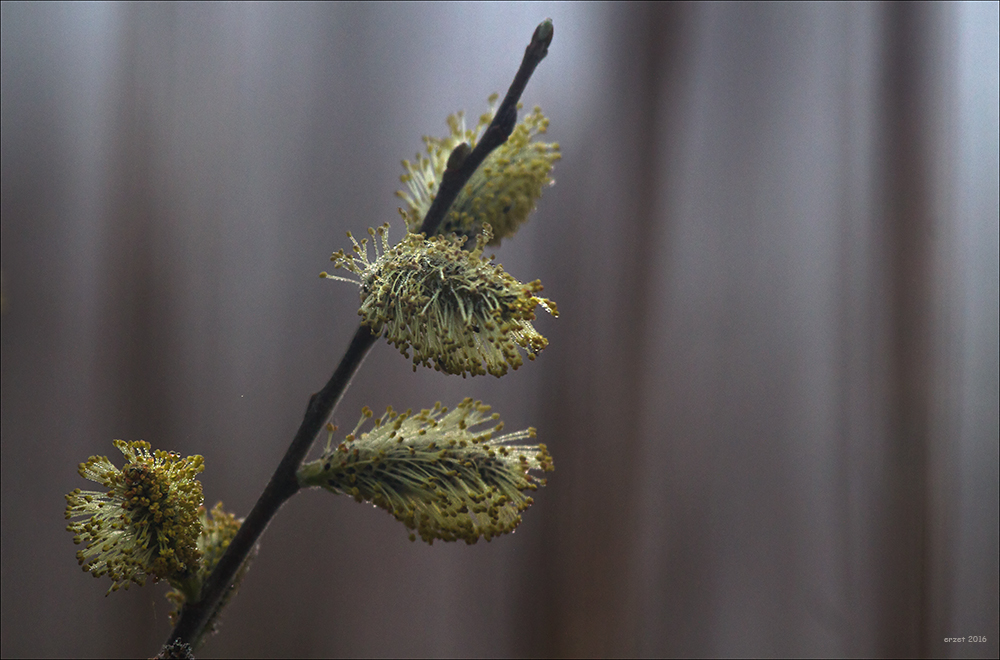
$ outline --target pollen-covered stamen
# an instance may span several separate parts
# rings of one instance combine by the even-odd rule
[[[396,246],[387,248],[383,234],[383,253],[370,262],[366,250],[360,248],[356,259],[340,251],[333,256],[336,265],[358,275],[359,281],[325,275],[330,278],[350,281],[360,285],[362,302],[359,312],[365,324],[383,335],[408,358],[411,347],[414,366],[423,365],[452,374],[501,376],[523,364],[522,350],[530,359],[547,346],[547,340],[534,329],[535,307],[540,306],[554,316],[559,314],[554,302],[536,295],[543,289],[540,282],[521,283],[483,255],[483,249],[492,236],[488,223],[476,240],[476,247],[470,251],[463,249],[465,237],[439,236],[429,239],[417,234],[409,234]]]
[[[380,258],[378,246],[380,241],[383,255],[390,250],[387,233],[389,228],[389,223],[385,223],[376,229],[369,228],[368,232],[371,237],[378,236],[379,242],[373,242],[373,248],[375,261],[369,260],[367,245],[368,238],[358,242],[349,230],[346,234],[353,244],[352,250],[353,254],[346,254],[342,248],[331,255],[330,260],[334,262],[334,269],[344,269],[359,276],[357,280],[330,274],[324,271],[319,274],[321,278],[338,280],[360,285],[363,290],[367,290],[371,283],[372,276],[372,268]]]
[[[496,437],[503,426],[487,405],[467,399],[450,411],[437,403],[433,409],[397,414],[390,407],[369,432],[348,435],[336,448],[326,451],[320,459],[303,465],[298,472],[300,485],[320,487],[378,505],[395,516],[424,540],[464,540],[469,544],[514,530],[521,520],[520,514],[533,502],[527,494],[545,483],[545,479],[532,477],[530,471],[552,471],[552,460],[544,445],[515,444],[536,436],[533,428]],[[370,418],[363,416],[358,429]]]

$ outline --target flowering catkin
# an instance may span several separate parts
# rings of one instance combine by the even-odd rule
[[[66,519],[86,518],[69,524],[67,530],[75,533],[74,542],[84,547],[76,553],[80,565],[94,576],[108,575],[113,581],[108,593],[133,583],[143,585],[148,576],[155,580],[172,578],[198,568],[202,556],[197,543],[203,527],[198,511],[202,503],[202,486],[195,476],[204,470],[203,458],[199,455],[183,458],[175,453],[158,450],[152,452],[148,442],[115,440],[114,444],[126,458],[126,465],[120,471],[106,456],[92,456],[77,469],[80,475],[107,488],[107,492],[75,490],[66,496]]]
[[[369,262],[366,238],[359,243],[348,233],[354,245],[352,256],[338,250],[331,258],[337,268],[343,268],[359,276],[360,282],[323,273],[322,277],[345,280],[360,285],[362,302],[359,312],[365,324],[383,335],[407,357],[412,347],[414,368],[419,364],[452,374],[501,376],[524,363],[519,348],[524,350],[530,360],[548,344],[547,340],[534,329],[535,307],[540,306],[554,316],[559,315],[554,302],[535,295],[543,289],[540,282],[521,283],[483,254],[483,248],[492,235],[488,223],[476,239],[476,246],[471,252],[463,249],[465,237],[437,236],[427,239],[421,234],[408,234],[397,246],[389,247],[386,233],[388,225],[369,231],[370,236],[378,235],[382,245],[382,254],[375,248],[376,259]]]
[[[198,509],[202,530],[196,543],[201,556],[201,561],[196,570],[192,570],[170,581],[174,587],[165,597],[176,606],[170,614],[171,624],[175,626],[184,604],[199,600],[203,586],[223,556],[242,525],[243,520],[224,510],[222,502],[218,502],[210,512],[203,506]],[[251,561],[255,555],[255,550],[247,558],[232,582],[206,629],[213,630],[219,612],[236,590]]]
[[[559,144],[534,141],[537,136],[546,132],[549,121],[536,106],[513,130],[506,142],[493,150],[462,189],[443,221],[438,233],[446,235],[453,232],[471,238],[479,234],[485,224],[490,224],[494,233],[488,245],[499,245],[502,239],[512,236],[534,209],[543,189],[554,183],[550,175],[554,163],[561,158]],[[490,110],[481,116],[474,130],[466,129],[464,114],[460,112],[448,117],[449,135],[443,138],[424,137],[427,155],[417,154],[413,162],[403,160],[404,174],[400,177],[409,190],[396,192],[407,204],[403,214],[410,232],[417,232],[438,190],[452,151],[464,142],[472,149],[494,117],[497,94],[489,98]]]
[[[515,442],[535,437],[534,428],[495,437],[504,427],[497,414],[489,414],[490,407],[467,398],[450,411],[437,403],[433,409],[397,414],[391,408],[374,422],[373,429],[359,434],[360,429],[373,415],[366,407],[356,428],[338,446],[332,447],[333,426],[329,427],[331,440],[321,458],[302,466],[298,472],[299,483],[353,496],[357,500],[370,502],[388,511],[416,534],[429,543],[436,539],[447,541],[463,540],[470,544],[512,531],[520,522],[522,513],[534,500],[525,494],[546,483],[529,472],[554,470],[545,445],[520,445]],[[494,428],[475,431],[474,427],[495,423]]]

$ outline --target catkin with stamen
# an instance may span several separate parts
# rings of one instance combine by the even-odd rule
[[[323,277],[357,283],[361,290],[361,306],[358,313],[373,331],[381,334],[407,357],[412,357],[414,369],[419,365],[462,376],[491,374],[498,377],[523,365],[522,351],[531,361],[549,342],[534,329],[535,309],[540,306],[554,316],[559,316],[555,302],[536,295],[543,287],[538,280],[524,284],[482,253],[492,234],[488,223],[476,239],[476,247],[470,251],[462,249],[466,238],[455,236],[438,236],[427,239],[421,234],[409,234],[395,246],[389,247],[386,224],[376,230],[369,229],[370,238],[378,237],[382,250],[380,255],[376,244],[374,261],[368,259],[367,238],[359,242],[348,234],[354,244],[352,255],[339,250],[331,258],[335,265],[357,275],[357,280],[321,273]]]
[[[496,414],[489,414],[490,407],[467,397],[451,411],[437,403],[433,409],[399,414],[389,408],[366,433],[359,430],[374,417],[366,407],[358,426],[335,448],[330,441],[320,459],[303,465],[297,473],[302,487],[319,487],[382,507],[412,530],[411,541],[418,535],[426,542],[463,540],[470,544],[513,531],[521,521],[521,513],[533,503],[530,493],[546,482],[531,473],[553,471],[552,460],[544,444],[530,445],[518,443],[536,437],[534,428],[498,436],[504,425]],[[335,428],[329,426],[331,442]]]

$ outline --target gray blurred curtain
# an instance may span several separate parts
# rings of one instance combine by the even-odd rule
[[[107,586],[78,571],[60,495],[84,484],[74,467],[91,454],[113,454],[111,438],[145,439],[162,448],[206,456],[205,498],[245,515],[290,439],[311,392],[323,385],[356,326],[357,290],[316,277],[345,235],[396,218],[399,160],[420,149],[419,135],[441,135],[448,112],[481,113],[488,93],[505,90],[535,24],[551,15],[556,39],[523,98],[544,108],[564,155],[532,221],[496,254],[519,279],[541,279],[562,315],[536,324],[552,343],[535,361],[503,379],[459,379],[412,369],[390,346],[376,346],[334,418],[351,429],[362,405],[419,408],[472,396],[492,404],[511,428],[536,427],[558,467],[515,535],[472,547],[412,544],[394,519],[348,499],[310,492],[289,502],[267,532],[259,557],[205,654],[223,656],[998,656],[998,368],[999,179],[998,4],[817,4],[295,5],[2,4],[2,656],[150,656],[170,630],[160,585],[102,597]],[[987,642],[943,642],[975,634]]]

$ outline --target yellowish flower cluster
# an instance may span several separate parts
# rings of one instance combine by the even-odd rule
[[[170,614],[172,626],[176,624],[181,609],[186,602],[197,602],[200,596],[202,586],[223,556],[242,524],[242,519],[237,519],[235,515],[224,511],[222,502],[218,502],[209,513],[203,505],[199,510],[199,514],[202,530],[197,542],[197,546],[202,558],[197,570],[170,581],[175,588],[165,595],[177,608]],[[239,582],[245,569],[245,565],[234,581]]]
[[[203,526],[198,512],[202,502],[202,486],[195,476],[204,470],[203,458],[199,455],[182,458],[178,454],[159,450],[152,452],[149,444],[143,441],[127,442],[115,439],[114,444],[126,458],[126,465],[120,470],[105,456],[93,456],[79,466],[80,475],[103,486],[108,492],[83,491],[78,489],[67,495],[66,519],[86,518],[68,525],[67,530],[75,533],[74,542],[85,546],[76,553],[80,565],[96,577],[107,574],[113,581],[108,593],[133,583],[143,585],[147,577],[169,579],[197,569],[202,556],[197,543]]]
[[[221,559],[233,538],[239,530],[243,519],[237,519],[235,515],[224,512],[222,502],[218,502],[209,513],[202,506],[201,513],[201,518],[203,525],[203,530],[198,540],[198,547],[202,554],[202,562],[201,571],[205,577],[209,575]]]
[[[426,542],[463,540],[470,544],[512,531],[521,521],[520,513],[533,503],[527,493],[545,484],[545,480],[531,476],[530,471],[552,471],[554,467],[545,445],[514,444],[536,436],[533,428],[496,437],[503,427],[497,414],[489,414],[490,407],[467,398],[451,411],[437,403],[433,409],[397,414],[391,408],[373,423],[374,428],[359,435],[360,428],[374,415],[366,407],[356,428],[337,447],[332,447],[333,426],[329,426],[330,440],[321,459],[302,465],[297,474],[302,487],[319,487],[382,507],[412,530]],[[473,430],[487,424],[495,424],[492,429]]]
[[[518,347],[531,359],[549,343],[531,325],[537,305],[557,317],[559,312],[553,301],[534,295],[542,290],[541,282],[521,283],[483,254],[483,247],[492,237],[488,223],[476,240],[476,246],[471,252],[463,249],[464,237],[438,236],[427,239],[421,234],[408,234],[397,246],[389,247],[386,233],[388,225],[369,231],[371,237],[380,236],[382,255],[375,245],[375,261],[369,261],[366,238],[359,243],[348,233],[354,245],[352,256],[338,250],[331,258],[337,268],[343,268],[359,276],[361,282],[324,273],[320,276],[360,284],[362,302],[359,312],[365,324],[381,333],[407,357],[409,348],[413,348],[414,371],[419,364],[452,374],[501,376],[524,363]]]
[[[502,239],[512,236],[533,210],[544,187],[554,183],[550,175],[553,165],[560,157],[559,144],[534,141],[537,136],[546,132],[549,121],[537,106],[515,128],[506,142],[491,152],[459,194],[437,232],[444,235],[454,233],[468,237],[477,236],[487,222],[491,225],[494,233],[489,245],[499,245]],[[403,214],[410,232],[417,232],[438,190],[452,151],[464,142],[472,149],[493,118],[498,95],[490,96],[490,110],[481,116],[474,130],[467,129],[461,112],[448,117],[449,134],[443,138],[424,137],[427,155],[417,154],[413,163],[404,159],[401,181],[407,184],[408,192],[396,192],[408,205]]]

